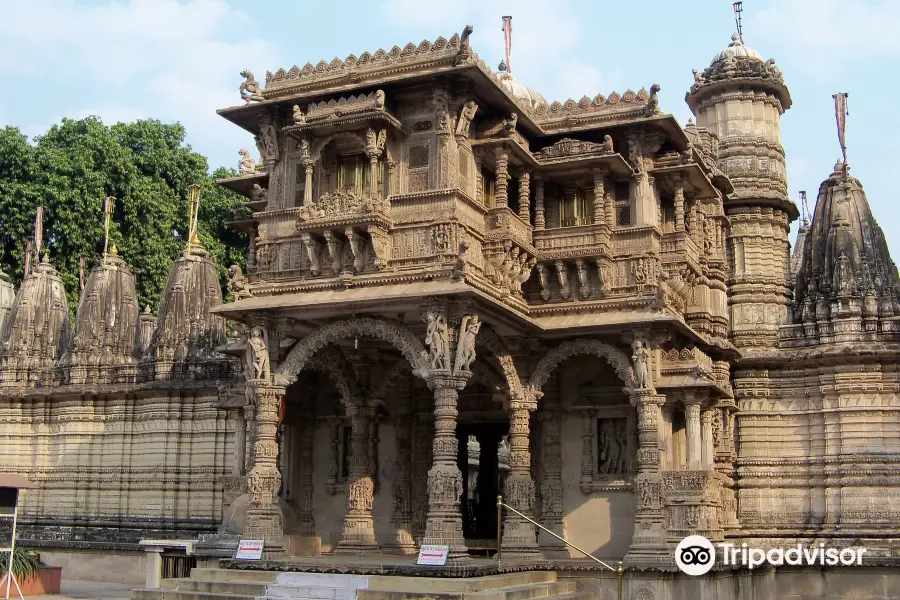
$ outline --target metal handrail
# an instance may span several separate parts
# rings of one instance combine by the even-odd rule
[[[498,563],[501,557],[502,515],[502,509],[505,508],[559,540],[606,568],[617,573],[618,585],[618,598],[621,600],[623,589],[623,562],[618,560],[616,569],[613,567],[555,533],[516,509],[506,504],[502,500],[502,495],[497,495],[497,550],[496,554]]]

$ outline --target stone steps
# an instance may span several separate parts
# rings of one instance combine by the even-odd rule
[[[589,600],[590,594],[578,592],[574,581],[557,581],[556,573],[551,571],[513,573],[467,578],[415,577],[407,576],[361,575],[195,568],[189,578],[163,580],[161,589],[132,591],[132,600]]]

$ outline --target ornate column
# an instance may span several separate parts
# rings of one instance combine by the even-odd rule
[[[261,539],[265,541],[265,551],[268,556],[279,556],[285,554],[282,513],[278,505],[278,494],[281,484],[281,475],[277,467],[278,451],[277,434],[280,403],[285,393],[285,387],[271,384],[269,380],[268,363],[263,373],[265,378],[248,380],[246,386],[248,400],[256,407],[256,418],[254,422],[254,448],[251,468],[248,477],[248,488],[251,494],[244,534],[247,539]]]
[[[298,509],[297,513],[299,528],[298,534],[307,539],[301,553],[319,554],[318,540],[314,541],[316,530],[313,506],[313,473],[314,465],[313,461],[315,426],[312,407],[312,398],[305,398],[302,404],[300,419],[301,423],[299,445],[299,472]]]
[[[304,161],[305,173],[304,202],[304,206],[310,206],[313,201],[313,175],[314,163],[310,160]]]
[[[449,545],[448,564],[460,564],[470,560],[464,541],[460,508],[460,496],[463,490],[462,474],[457,464],[458,448],[456,433],[458,391],[463,389],[471,376],[471,366],[475,359],[475,341],[482,324],[477,315],[451,316],[449,308],[444,302],[436,302],[424,313],[427,323],[426,343],[429,348],[428,359],[427,385],[434,393],[435,432],[432,445],[433,463],[428,475],[428,490],[429,504],[423,544]]]
[[[395,471],[393,483],[393,501],[392,521],[395,531],[395,537],[385,548],[387,552],[398,554],[414,554],[416,550],[416,545],[412,535],[412,499],[411,476],[412,448],[412,419],[407,406],[403,406],[396,414],[395,425],[396,453]]]
[[[504,207],[508,205],[508,181],[509,177],[508,166],[508,155],[505,148],[495,148],[495,198],[496,206]]]
[[[606,174],[606,169],[593,169],[594,186],[593,193],[594,225],[605,224],[606,215],[605,210],[605,188],[604,181]]]
[[[699,470],[701,462],[701,438],[700,407],[698,402],[693,394],[688,391],[684,400],[685,410],[686,455],[687,466],[688,470]]]
[[[643,567],[659,565],[659,561],[666,553],[666,531],[664,527],[664,514],[661,499],[661,485],[659,439],[660,408],[665,401],[665,396],[657,395],[653,389],[637,389],[631,393],[631,402],[637,411],[638,442],[637,459],[637,474],[635,478],[636,502],[636,512],[633,539],[625,560],[626,564],[630,566]]]
[[[563,503],[561,436],[561,426],[564,415],[558,404],[554,404],[539,414],[542,423],[543,443],[543,476],[541,486],[541,521],[543,525],[561,537],[565,537]],[[564,543],[540,530],[539,535],[539,547],[547,558],[569,558],[569,553]],[[548,396],[545,390],[544,399]]]
[[[534,502],[535,490],[530,470],[531,458],[529,447],[530,427],[530,414],[536,407],[536,401],[520,398],[509,400],[508,407],[510,419],[509,436],[510,453],[509,458],[510,470],[505,480],[504,501],[518,511],[530,516]],[[510,513],[505,516],[502,537],[502,547],[504,556],[524,558],[534,558],[539,554],[534,526],[514,513]]]
[[[715,409],[706,409],[701,412],[701,458],[702,468],[707,469],[712,469],[714,462],[713,429],[713,420],[717,417]]]
[[[387,175],[384,182],[384,195],[386,199],[392,192],[392,187],[396,173],[396,162],[392,160],[388,159],[386,162],[387,171]]]
[[[530,174],[528,171],[524,171],[520,176],[519,181],[519,215],[522,220],[530,224]]]
[[[475,180],[476,184],[475,193],[475,200],[483,206],[485,201],[483,195],[482,164],[482,160],[480,156],[474,153],[473,152],[475,167]]]
[[[535,230],[541,230],[545,229],[545,217],[544,194],[544,181],[542,177],[536,175],[535,180],[535,221],[534,226]]]
[[[232,476],[241,476],[245,474],[246,447],[247,429],[248,425],[244,409],[240,407],[237,411],[235,422],[235,439],[232,460]]]
[[[428,384],[434,395],[435,430],[432,445],[432,466],[428,473],[428,510],[423,544],[450,545],[448,562],[458,563],[469,560],[463,536],[460,508],[460,496],[462,492],[462,475],[457,465],[458,443],[455,433],[458,412],[457,407],[458,391],[465,387],[468,377],[454,376],[447,370],[429,375]]]
[[[433,416],[430,410],[430,399],[427,394],[418,393],[414,399],[415,414],[414,436],[412,442],[412,449],[413,471],[411,484],[412,494],[412,525],[414,538],[418,541],[422,540],[425,532],[428,507],[428,499],[427,476],[432,461],[430,441],[433,437]]]
[[[675,189],[674,201],[675,223],[675,231],[685,231],[685,204],[683,182],[681,174],[677,174],[673,176],[673,181]]]
[[[371,421],[374,410],[370,407],[359,404],[347,406],[347,413],[351,420],[351,435],[347,490],[346,514],[344,520],[342,538],[335,552],[337,554],[362,554],[377,551],[377,544],[375,539],[373,518],[371,514],[374,496],[374,485],[372,477],[369,440],[371,432]]]

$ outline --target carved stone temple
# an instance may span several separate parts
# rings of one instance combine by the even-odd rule
[[[231,556],[239,539],[265,539],[265,558],[276,569],[356,568],[415,554],[420,544],[448,544],[450,574],[484,563],[497,545],[497,498],[606,562],[624,561],[627,598],[784,598],[793,582],[828,578],[819,567],[782,571],[718,569],[694,580],[676,571],[673,550],[687,534],[765,548],[805,544],[867,547],[870,562],[890,574],[900,535],[900,279],[861,185],[840,162],[821,184],[813,216],[792,253],[788,230],[800,213],[789,197],[779,121],[792,102],[780,69],[736,38],[693,78],[686,100],[697,119],[684,126],[661,108],[659,85],[553,103],[474,53],[468,27],[463,34],[266,73],[264,84],[245,71],[240,104],[217,112],[255,137],[259,160],[241,150],[239,176],[219,182],[247,198],[232,225],[250,234],[246,273],[233,266],[226,303],[209,253],[194,242],[176,259],[158,307],[139,307],[128,257],[112,253],[90,271],[73,324],[59,274],[48,260],[38,262],[16,292],[0,274],[0,452],[5,466],[40,485],[26,493],[19,537],[49,560],[78,569],[101,561],[143,581],[142,539],[194,539],[199,562]],[[592,590],[602,568],[508,510],[501,528],[502,564],[556,570]]]

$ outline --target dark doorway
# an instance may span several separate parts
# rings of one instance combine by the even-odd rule
[[[497,530],[496,500],[502,489],[508,465],[508,448],[507,443],[508,423],[487,423],[485,424],[460,424],[457,428],[457,437],[459,442],[458,465],[463,476],[463,494],[461,500],[461,509],[463,520],[463,532],[468,548],[474,553],[488,553],[496,550]]]

